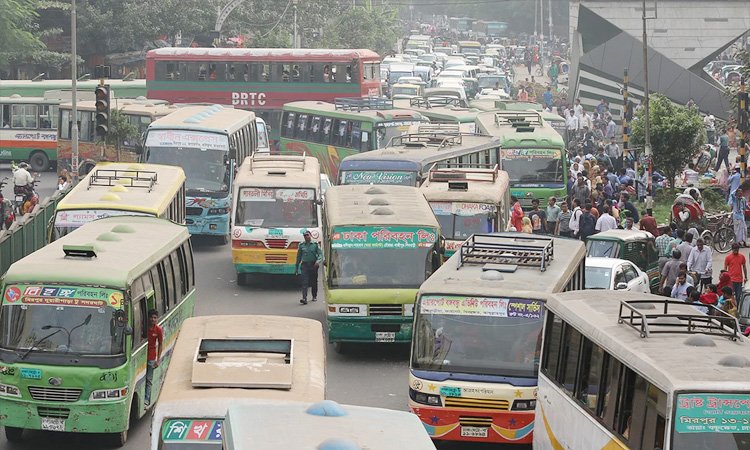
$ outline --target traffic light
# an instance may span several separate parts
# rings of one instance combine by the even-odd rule
[[[103,138],[107,135],[109,129],[110,107],[110,86],[106,84],[102,85],[98,85],[95,90],[96,124],[96,135]]]

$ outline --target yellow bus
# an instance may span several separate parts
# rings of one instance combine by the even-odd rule
[[[322,224],[320,194],[320,165],[315,157],[283,155],[255,155],[246,158],[240,167],[234,182],[232,229],[232,258],[237,274],[238,285],[245,283],[247,276],[253,273],[293,274],[295,269],[298,244],[304,242],[303,231],[309,230],[312,238],[322,246]]]
[[[179,224],[185,224],[185,175],[181,167],[150,164],[128,163],[100,163],[57,204],[50,234],[51,242],[73,231],[85,223],[104,217],[126,215],[152,216],[166,219]]]
[[[175,344],[171,360],[152,419],[151,450],[191,450],[199,447],[206,450],[222,449],[222,429],[229,405],[263,401],[272,403],[293,401],[315,402],[324,400],[326,379],[323,329],[320,321],[304,318],[256,315],[193,316],[185,321]]]

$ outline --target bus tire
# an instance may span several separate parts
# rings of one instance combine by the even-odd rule
[[[225,234],[227,235],[217,236],[217,238],[216,238],[218,245],[226,245],[229,243],[230,239],[229,234]]]
[[[8,442],[15,443],[21,442],[24,429],[16,427],[5,426],[5,435]]]
[[[338,341],[333,343],[333,347],[335,352],[339,354],[344,354],[346,353],[348,349],[348,344],[347,346],[345,342],[343,342]]]
[[[31,154],[29,159],[29,163],[33,172],[40,172],[48,170],[50,166],[50,162],[49,159],[45,153],[41,151],[36,151]]]
[[[116,433],[111,433],[108,435],[111,448],[119,448],[124,446],[127,440],[128,436],[128,430],[124,430],[124,431]]]
[[[248,283],[249,275],[244,273],[237,273],[237,282],[238,286],[246,286]]]

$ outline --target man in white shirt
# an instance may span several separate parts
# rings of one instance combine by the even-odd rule
[[[606,130],[606,137],[609,139],[614,139],[616,136],[616,124],[611,116],[609,116],[609,118]]]
[[[14,194],[19,194],[28,195],[30,188],[33,188],[34,179],[27,169],[28,169],[28,163],[22,162],[17,169],[13,172]]]
[[[687,263],[688,271],[697,273],[701,286],[704,287],[712,283],[712,249],[704,245],[703,239],[697,238],[696,247],[692,249],[688,258]]]
[[[617,222],[615,218],[609,214],[610,210],[609,206],[605,205],[603,208],[603,211],[597,221],[595,227],[596,231],[600,232],[604,232],[613,229],[617,229]]]
[[[573,108],[574,114],[574,116],[580,120],[582,118],[583,114],[583,107],[580,102],[580,99],[576,99],[575,104]]]
[[[573,201],[574,208],[569,222],[569,227],[572,233],[573,237],[578,237],[579,231],[579,222],[580,218],[583,213],[579,199],[574,198]]]

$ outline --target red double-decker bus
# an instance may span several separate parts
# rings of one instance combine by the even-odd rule
[[[253,111],[271,127],[271,139],[278,140],[281,109],[286,102],[309,100],[333,102],[335,98],[377,96],[381,94],[380,79],[380,58],[377,53],[364,49],[285,49],[227,48],[162,48],[149,51],[147,55],[147,84],[148,98],[166,100],[172,103],[211,103],[229,105]]]

